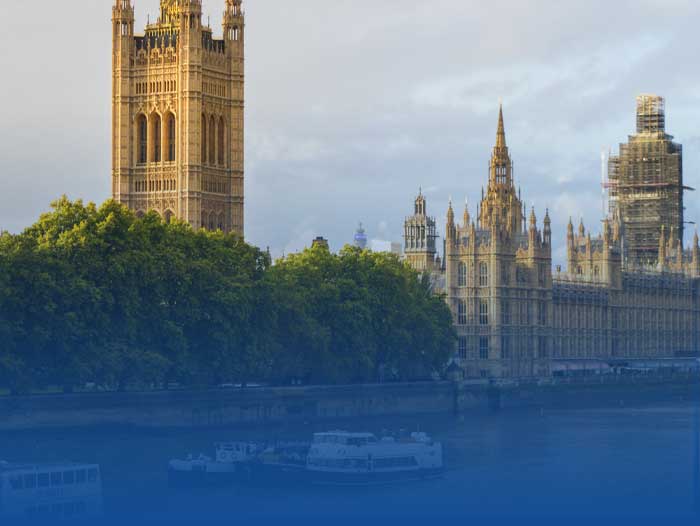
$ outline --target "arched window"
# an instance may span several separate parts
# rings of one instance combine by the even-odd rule
[[[458,286],[461,287],[466,287],[467,285],[467,265],[466,263],[460,262],[458,266]]]
[[[224,231],[224,212],[220,213],[218,217],[217,226],[218,230]]]
[[[488,271],[488,266],[485,262],[481,262],[479,266],[479,285],[482,287],[487,287],[489,282]]]
[[[160,115],[156,113],[153,113],[150,119],[151,123],[151,137],[150,144],[152,145],[152,149],[150,153],[150,160],[157,163],[161,161],[161,152],[162,142],[161,138],[162,130],[162,124]]]
[[[458,303],[458,317],[457,315],[458,321],[458,325],[467,325],[467,305],[465,300],[459,300]]]
[[[137,162],[144,165],[147,161],[148,143],[148,132],[147,119],[145,115],[139,115],[137,119]]]
[[[209,148],[209,164],[214,165],[216,162],[216,153],[215,149],[216,145],[216,125],[215,120],[212,115],[209,121],[209,136],[208,140]]]
[[[207,164],[207,140],[208,136],[207,131],[207,120],[206,116],[202,113],[201,134],[201,164]],[[204,226],[206,223],[203,221],[202,225]]]
[[[166,224],[170,224],[172,220],[174,215],[172,211],[168,210],[166,210],[164,214],[164,220]]]
[[[201,223],[200,228],[203,229],[207,229],[208,217],[208,216],[207,212],[203,211],[202,210],[201,217]]]
[[[166,147],[166,161],[171,162],[175,161],[176,133],[176,125],[175,116],[171,113],[169,113],[166,119],[166,138],[167,142]]]
[[[218,137],[217,145],[218,151],[218,164],[222,166],[225,164],[225,153],[224,149],[225,135],[225,129],[224,120],[222,116],[219,120],[218,131],[217,129]]]
[[[487,300],[481,300],[479,306],[479,323],[484,326],[489,324],[489,305]]]

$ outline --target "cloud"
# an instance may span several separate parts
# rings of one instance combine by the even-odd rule
[[[582,215],[594,231],[600,216],[600,152],[622,142],[634,128],[634,96],[643,91],[666,95],[669,130],[684,146],[686,183],[699,188],[700,138],[694,125],[700,120],[700,74],[694,66],[700,4],[690,0],[645,0],[633,3],[598,0],[493,0],[486,2],[455,0],[303,0],[248,0],[246,7],[246,233],[249,240],[278,254],[308,246],[316,235],[324,235],[336,249],[351,240],[358,221],[363,221],[380,238],[401,240],[403,218],[412,213],[414,196],[422,185],[429,209],[442,226],[449,196],[459,203],[468,197],[473,212],[488,175],[488,161],[495,137],[498,98],[504,98],[507,133],[518,184],[528,205],[534,201],[541,219],[545,206],[551,209],[555,242],[560,256],[568,215]],[[7,2],[5,18],[14,21],[0,33],[0,69],[10,73],[0,85],[3,108],[0,130],[0,227],[16,231],[31,223],[60,193],[102,202],[110,193],[111,87],[111,0],[72,0],[70,9],[51,1],[38,10],[32,2]],[[139,28],[157,13],[158,0],[135,0]],[[204,0],[204,9],[219,33],[223,0]],[[700,212],[692,193],[687,198],[688,217],[695,218]]]

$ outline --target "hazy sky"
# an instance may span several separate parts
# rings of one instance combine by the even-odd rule
[[[473,211],[487,177],[487,162],[494,142],[499,98],[503,98],[508,141],[525,201],[536,206],[539,220],[550,207],[559,261],[568,217],[583,218],[597,230],[601,212],[601,151],[624,141],[634,128],[635,95],[650,91],[667,97],[667,129],[684,145],[686,182],[700,187],[700,70],[698,66],[700,3],[693,0],[488,0],[247,0],[246,173],[246,233],[249,241],[278,253],[301,249],[319,234],[329,238],[334,249],[351,240],[358,221],[364,222],[371,239],[401,240],[403,217],[412,212],[413,199],[421,185],[428,197],[428,209],[443,225],[448,198],[453,197],[459,218],[467,196]],[[111,6],[114,0],[3,2],[0,66],[0,228],[18,232],[33,221],[60,194],[101,202],[110,196]],[[158,11],[158,0],[135,0],[139,29]],[[204,8],[219,35],[224,0],[204,0]],[[688,219],[700,219],[699,195],[691,192],[686,199]]]

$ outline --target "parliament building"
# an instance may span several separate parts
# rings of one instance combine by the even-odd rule
[[[211,28],[202,23],[202,0],[160,0],[160,17],[153,23],[149,23],[142,34],[134,34],[134,9],[131,0],[115,0],[113,8],[112,193],[115,200],[126,205],[140,216],[153,209],[167,222],[175,218],[189,223],[192,227],[244,234],[244,16],[240,0],[225,0],[222,38],[216,38]]]
[[[420,194],[415,203],[415,214],[405,221],[405,249],[407,261],[420,272],[429,272],[451,308],[458,337],[455,361],[469,378],[508,378],[541,377],[583,368],[608,368],[636,361],[669,361],[698,356],[700,337],[700,252],[697,233],[689,250],[683,246],[683,203],[682,150],[665,131],[665,110],[662,98],[645,94],[637,99],[637,131],[610,161],[610,212],[602,223],[602,232],[595,234],[569,220],[566,240],[567,256],[566,269],[552,268],[552,234],[549,213],[545,212],[541,228],[534,210],[526,211],[513,179],[513,165],[507,145],[502,108],[499,114],[496,143],[491,156],[488,183],[474,217],[466,207],[459,221],[450,202],[447,214],[443,259],[438,258],[434,230],[435,220],[427,215],[425,197]]]

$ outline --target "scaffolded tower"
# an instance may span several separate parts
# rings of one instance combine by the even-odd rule
[[[658,95],[640,95],[637,99],[637,133],[629,137],[628,143],[620,145],[619,155],[610,157],[609,168],[610,214],[614,217],[619,217],[623,225],[625,250],[628,264],[635,266],[645,266],[657,263],[662,226],[668,232],[674,232],[682,240],[684,220],[683,195],[682,146],[673,142],[673,137],[665,133],[665,100]]]

